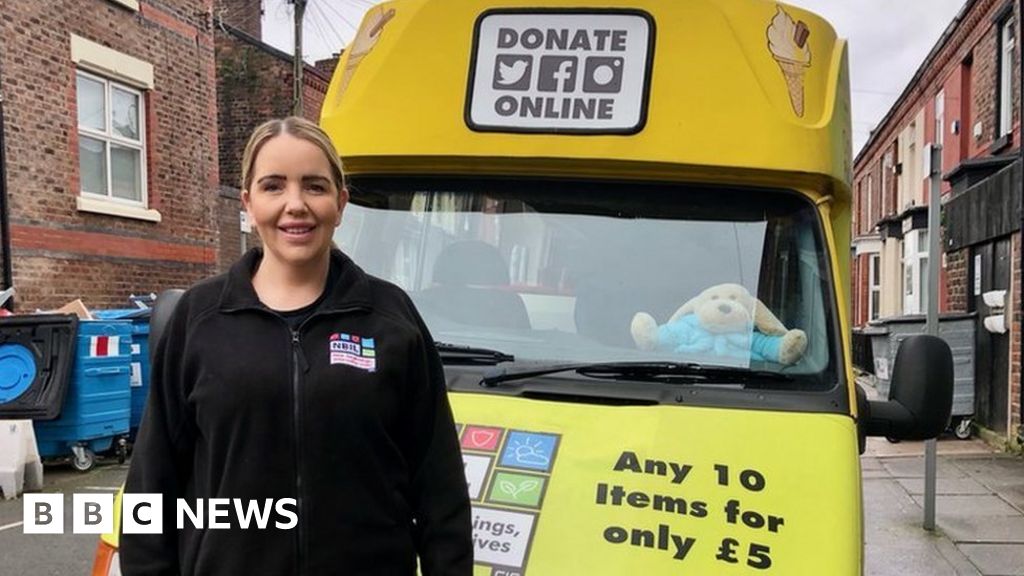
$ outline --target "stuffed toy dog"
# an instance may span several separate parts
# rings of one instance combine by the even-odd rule
[[[631,322],[631,332],[636,345],[643,350],[662,350],[680,353],[700,353],[744,359],[763,360],[789,365],[801,360],[807,346],[807,335],[800,329],[788,330],[769,309],[742,286],[735,284],[721,284],[707,289],[681,306],[664,325],[659,326],[651,315],[643,312],[637,313]]]

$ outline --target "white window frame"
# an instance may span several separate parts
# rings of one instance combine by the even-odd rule
[[[150,63],[74,34],[70,34],[70,53],[77,72],[109,82],[114,82],[121,88],[143,94],[154,88],[154,68]],[[140,137],[143,149],[140,170],[143,192],[140,202],[114,198],[108,195],[78,193],[76,200],[79,211],[109,215],[152,222],[160,222],[163,216],[156,210],[148,207],[148,159],[146,155],[146,100],[140,96],[140,108],[139,115]],[[75,118],[76,133],[82,133],[77,126],[77,118]],[[109,88],[105,88],[105,94],[109,94]],[[108,183],[111,176],[108,170]]]
[[[928,229],[919,229],[908,232],[903,238],[903,272],[904,314],[919,314],[924,312],[928,305],[927,282],[926,274],[923,268],[923,263],[928,263]]]
[[[999,106],[997,122],[997,139],[1012,132],[1012,101],[1014,90],[1012,75],[1013,77],[1014,28],[1015,19],[1011,17],[999,24]]]
[[[79,135],[102,141],[106,144],[105,150],[107,190],[105,194],[85,190],[80,183],[80,193],[82,197],[121,204],[131,207],[148,208],[148,191],[145,110],[145,95],[140,91],[127,85],[81,70],[76,70],[76,78],[81,77],[103,84],[104,94],[104,131],[100,132],[92,128],[81,126],[77,127]],[[139,151],[140,157],[140,200],[132,200],[115,197],[112,192],[113,182],[111,160],[111,144]],[[135,141],[116,134],[112,128],[112,116],[111,95],[114,88],[135,96],[139,101],[138,120],[139,141]]]
[[[934,101],[935,111],[935,144],[941,147],[944,143],[944,109],[945,99],[944,88],[937,93]]]
[[[878,319],[880,314],[881,296],[880,253],[868,254],[868,266],[869,270],[868,287],[868,320],[871,321]],[[879,306],[876,307],[874,303],[874,297],[877,293]]]

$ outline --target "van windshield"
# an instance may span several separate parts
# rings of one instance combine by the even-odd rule
[[[367,272],[399,285],[410,294],[437,342],[495,350],[515,356],[515,364],[595,362],[688,362],[791,374],[796,387],[821,390],[835,386],[836,338],[827,260],[817,210],[805,197],[790,191],[694,187],[683,185],[514,179],[361,178],[351,182],[351,198],[335,240]]]

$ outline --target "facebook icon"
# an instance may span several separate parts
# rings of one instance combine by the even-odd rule
[[[578,58],[570,56],[543,56],[540,60],[540,70],[537,89],[542,92],[559,92],[570,93],[575,91],[578,65]]]

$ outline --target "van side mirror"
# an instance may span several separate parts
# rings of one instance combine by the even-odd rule
[[[917,335],[904,339],[897,352],[891,378],[890,399],[886,401],[869,401],[861,406],[867,408],[861,415],[862,429],[867,436],[884,436],[891,439],[910,440],[921,440],[937,437],[946,427],[951,413],[954,375],[952,353],[944,340],[935,336]]]

